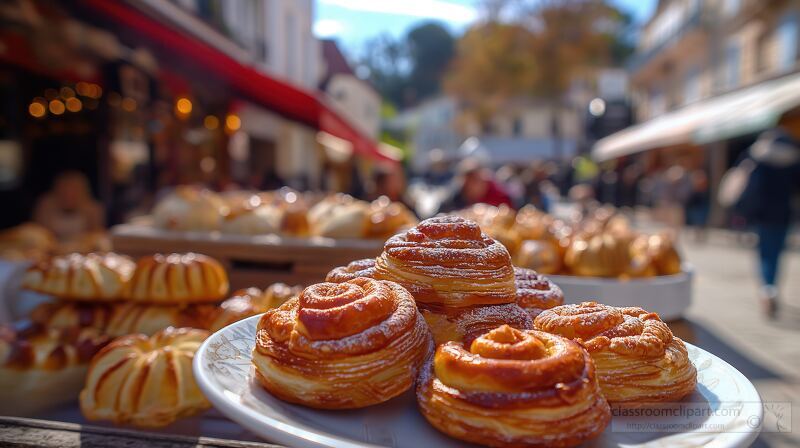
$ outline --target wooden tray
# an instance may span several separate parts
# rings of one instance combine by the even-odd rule
[[[249,236],[222,234],[218,232],[185,232],[167,231],[143,225],[125,224],[112,227],[111,234],[114,251],[136,257],[158,253],[181,252],[195,252],[212,256],[224,264],[229,273],[232,289],[255,286],[263,287],[276,282],[306,285],[322,281],[329,270],[357,259],[376,257],[382,251],[383,240],[335,239],[317,237],[303,238],[282,237],[275,235]]]

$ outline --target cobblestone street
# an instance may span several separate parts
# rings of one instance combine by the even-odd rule
[[[781,278],[782,306],[778,320],[768,321],[761,313],[757,299],[758,289],[754,251],[717,235],[710,238],[708,242],[698,243],[686,235],[682,245],[685,256],[695,267],[694,301],[684,321],[672,324],[677,334],[689,341],[723,358],[739,370],[754,383],[764,401],[792,402],[792,417],[784,415],[781,420],[786,425],[792,424],[789,433],[762,433],[754,447],[800,447],[800,251],[786,252]],[[775,419],[769,412],[765,412],[765,419]]]

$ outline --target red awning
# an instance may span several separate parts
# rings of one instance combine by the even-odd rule
[[[268,76],[257,70],[241,63],[213,47],[165,25],[134,8],[120,1],[94,0],[83,0],[82,3],[103,14],[121,26],[140,34],[151,40],[161,48],[175,54],[179,57],[188,57],[207,73],[230,85],[236,93],[269,109],[287,118],[310,126],[351,142],[355,153],[380,160],[396,162],[380,152],[376,142],[364,135],[356,129],[315,94]]]

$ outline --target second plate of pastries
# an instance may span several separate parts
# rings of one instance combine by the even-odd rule
[[[222,413],[270,441],[303,447],[336,446],[463,446],[468,445],[554,447],[589,446],[747,446],[756,437],[762,410],[758,394],[746,378],[724,361],[679,339],[657,315],[636,307],[618,308],[591,302],[564,305],[559,288],[534,272],[515,269],[505,248],[484,234],[474,222],[461,218],[434,218],[389,239],[377,260],[361,260],[332,271],[325,282],[312,285],[276,309],[225,327],[207,339],[195,355],[194,369],[199,387]],[[689,406],[699,417],[688,417],[668,410]],[[643,409],[657,409],[661,412],[634,412]]]

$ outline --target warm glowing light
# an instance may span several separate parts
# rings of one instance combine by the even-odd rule
[[[92,90],[89,84],[85,82],[78,82],[75,88],[77,92],[79,95],[88,97],[92,91]]]
[[[92,90],[92,95],[89,95],[93,98],[99,98],[102,96],[103,90],[99,85],[95,84],[91,84]]]
[[[65,86],[60,89],[60,96],[65,99],[74,97],[75,93],[73,89],[69,87]]]
[[[122,109],[128,112],[132,112],[136,110],[137,108],[137,103],[135,99],[128,97],[127,97],[123,99],[121,103]]]
[[[193,106],[191,102],[188,98],[183,97],[178,99],[175,106],[177,111],[180,115],[189,115],[192,111]]]
[[[34,102],[29,105],[28,110],[31,116],[37,118],[41,118],[46,114],[46,110],[45,106],[41,103],[37,102]]]
[[[65,111],[65,106],[63,102],[59,100],[52,100],[49,104],[49,110],[52,114],[56,115],[60,115],[64,113]]]
[[[81,111],[83,106],[81,101],[77,98],[75,97],[71,97],[67,99],[66,99],[65,103],[66,105],[66,109],[71,112],[77,112]]]
[[[605,113],[606,109],[606,104],[604,100],[600,98],[595,98],[589,102],[589,110],[592,115],[597,117],[601,116]]]
[[[216,116],[212,115],[209,115],[204,118],[204,125],[206,129],[210,130],[214,130],[218,128],[219,126],[219,120]]]
[[[238,131],[241,127],[241,120],[236,114],[230,114],[226,116],[225,122],[225,126],[228,131],[233,132]]]

